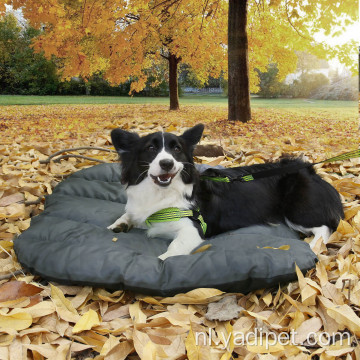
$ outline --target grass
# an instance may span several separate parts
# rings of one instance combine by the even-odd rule
[[[0,95],[0,106],[11,105],[42,105],[65,104],[145,104],[168,105],[170,100],[166,97],[136,97],[122,96],[118,97],[102,96],[33,96],[11,95]],[[251,107],[256,108],[322,108],[326,109],[331,108],[354,108],[358,106],[356,101],[341,101],[319,100],[297,99],[264,99],[256,97],[252,97],[251,102]],[[187,95],[180,98],[180,105],[209,105],[227,107],[227,97],[219,95]]]

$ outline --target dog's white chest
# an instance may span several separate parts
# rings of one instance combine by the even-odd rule
[[[174,179],[170,187],[168,188],[162,188],[155,184],[149,177],[145,178],[142,182],[137,185],[128,187],[127,192],[128,200],[126,206],[126,211],[130,216],[135,226],[140,227],[145,227],[145,220],[152,214],[167,207],[177,207],[183,209],[187,209],[191,207],[191,201],[187,200],[186,196],[190,197],[193,190],[193,184],[184,184],[179,174]]]

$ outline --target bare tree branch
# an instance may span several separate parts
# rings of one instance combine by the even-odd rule
[[[53,158],[63,153],[72,151],[85,150],[96,150],[110,152],[116,153],[116,151],[115,150],[98,147],[84,146],[83,147],[71,148],[65,149],[58,151],[51,155],[45,160],[40,160],[41,165],[42,164],[46,164],[50,162],[52,158]]]
[[[200,30],[201,31],[203,27],[203,23],[205,16],[205,12],[208,5],[209,0],[206,0],[205,3],[204,7],[203,8],[202,15],[202,19],[201,23]]]
[[[169,60],[169,57],[164,55],[161,53],[160,52],[160,56],[168,60]]]
[[[14,272],[9,274],[1,275],[0,276],[0,281],[10,279],[13,277],[17,277],[16,276],[24,273],[22,272],[24,271],[18,270]]]
[[[40,203],[41,203],[41,202],[44,198],[44,196],[39,196],[37,200],[33,201],[26,201],[23,203],[27,206],[32,205],[36,205]]]
[[[299,36],[307,40],[308,40],[312,41],[313,39],[306,36],[300,33],[299,31],[292,22],[288,12],[288,1],[286,0],[285,3],[285,7],[287,19],[292,28],[294,29]]]
[[[102,163],[107,163],[107,162],[102,160],[85,156],[73,154],[65,154],[67,155],[63,155],[53,160],[55,162],[60,162],[60,160],[65,159],[71,158],[70,157],[83,159],[97,162]]]

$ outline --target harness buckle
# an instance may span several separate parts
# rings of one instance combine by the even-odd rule
[[[201,215],[199,210],[195,209],[192,210],[193,214],[193,215],[188,218],[190,218],[194,220],[199,221],[199,219],[200,215]]]
[[[192,210],[193,215],[188,217],[190,218],[190,219],[199,223],[203,232],[204,236],[205,234],[207,229],[207,225],[204,220],[200,212],[200,209],[198,208]]]

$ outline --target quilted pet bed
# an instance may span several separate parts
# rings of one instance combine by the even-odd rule
[[[170,240],[155,238],[147,238],[145,230],[133,229],[128,233],[114,233],[106,228],[124,213],[126,198],[125,190],[120,182],[120,164],[101,164],[75,173],[59,184],[45,202],[45,210],[31,220],[31,226],[14,241],[14,247],[19,261],[25,269],[46,279],[68,285],[88,285],[113,289],[128,289],[146,294],[167,296],[201,287],[217,288],[224,291],[245,293],[255,289],[275,286],[280,283],[296,280],[295,262],[303,272],[315,266],[316,256],[305,242],[299,240],[298,234],[283,225],[273,226],[254,226],[224,233],[207,240],[212,246],[205,251],[189,255],[172,257],[163,262],[156,257],[167,250]]]

